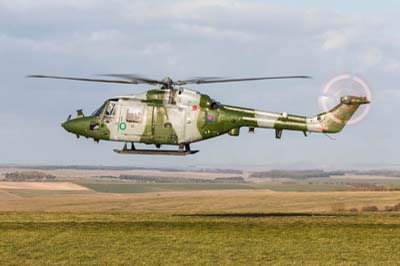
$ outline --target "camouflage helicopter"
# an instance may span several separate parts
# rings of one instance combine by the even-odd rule
[[[28,77],[35,78],[44,78],[137,85],[138,84],[147,84],[159,87],[141,94],[129,95],[110,98],[90,116],[85,116],[81,110],[77,110],[77,117],[73,119],[69,116],[62,126],[65,130],[79,137],[93,138],[96,143],[101,140],[125,142],[124,148],[114,151],[121,154],[178,155],[196,154],[199,150],[191,150],[190,145],[192,143],[227,134],[231,136],[239,136],[241,127],[247,127],[250,133],[254,133],[255,128],[265,128],[274,129],[277,140],[281,138],[283,130],[302,131],[306,137],[308,132],[327,133],[337,133],[341,131],[360,105],[369,103],[368,97],[348,96],[341,97],[339,104],[331,110],[311,117],[264,111],[222,104],[207,95],[182,87],[189,84],[205,84],[278,79],[298,79],[311,78],[307,76],[285,76],[231,79],[213,78],[199,78],[175,81],[170,78],[166,78],[162,80],[149,79],[135,75],[122,75],[108,74],[109,79],[82,78],[35,75]],[[136,149],[135,143],[154,144],[157,149]],[[178,150],[164,150],[160,149],[162,145],[178,145]]]

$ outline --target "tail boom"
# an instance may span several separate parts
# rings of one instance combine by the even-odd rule
[[[313,117],[300,116],[296,115],[290,115],[286,113],[274,113],[259,111],[253,111],[251,116],[244,115],[242,119],[243,123],[242,126],[265,128],[272,128],[278,131],[287,130],[301,131],[306,132],[329,133],[337,133],[341,131],[361,105],[366,104],[370,104],[366,97],[344,96],[338,105],[331,110],[327,112],[319,114]],[[249,110],[246,111],[250,114]]]

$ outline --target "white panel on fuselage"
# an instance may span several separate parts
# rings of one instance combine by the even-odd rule
[[[116,139],[121,141],[136,142],[140,141],[144,133],[146,127],[147,119],[147,104],[141,102],[137,100],[119,100],[119,120],[118,127],[116,130]]]
[[[197,121],[200,110],[200,103],[201,95],[195,91],[185,89],[181,89],[176,98],[177,105],[183,110],[184,115],[179,122],[183,125],[183,132],[182,136],[178,136],[179,143],[189,143],[195,141],[200,140],[202,137],[197,126]],[[178,124],[177,120],[174,124]],[[176,126],[173,124],[174,128]]]

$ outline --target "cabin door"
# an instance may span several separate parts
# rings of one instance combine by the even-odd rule
[[[141,137],[145,134],[147,113],[146,104],[141,104],[136,103],[133,105],[121,106],[119,126],[118,129],[119,133],[123,136],[132,137],[132,141],[139,141]]]

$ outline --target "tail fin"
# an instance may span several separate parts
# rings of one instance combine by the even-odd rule
[[[359,107],[361,105],[370,103],[366,97],[344,96],[339,104],[331,110],[327,112],[319,114],[312,118],[307,120],[307,126],[309,131],[317,132],[332,133],[337,133],[341,131]]]

